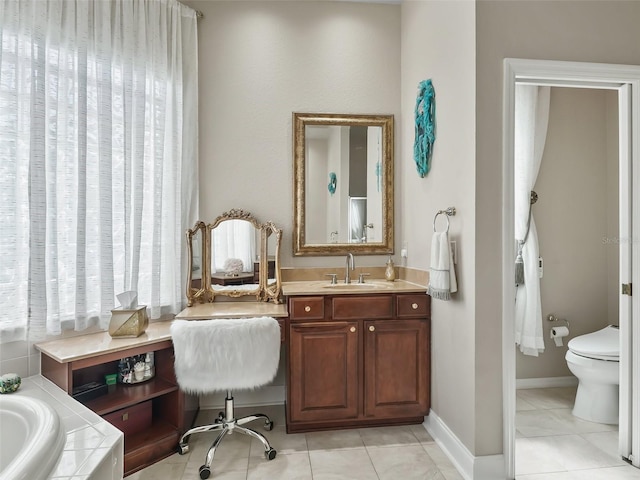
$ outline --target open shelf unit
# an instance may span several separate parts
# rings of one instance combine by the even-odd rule
[[[124,475],[129,475],[176,452],[179,438],[193,423],[198,409],[197,397],[186,394],[179,389],[175,376],[173,347],[171,340],[162,340],[157,342],[103,353],[97,353],[87,357],[61,362],[41,351],[41,370],[43,375],[71,395],[74,387],[91,382],[104,383],[104,375],[118,372],[118,362],[122,358],[154,351],[155,376],[143,383],[128,385],[118,384],[108,393],[83,403],[89,408],[124,432]]]

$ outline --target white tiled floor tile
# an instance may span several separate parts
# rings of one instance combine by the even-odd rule
[[[290,480],[308,480],[312,478],[312,472],[309,457],[309,453],[295,453],[283,455],[279,455],[273,460],[269,461],[263,458],[254,457],[250,458],[247,480],[263,480],[267,479]]]
[[[617,426],[588,422],[573,416],[571,412],[574,389],[546,389],[518,390],[518,397],[537,409],[522,409],[516,413],[517,434],[516,439],[516,466],[517,480],[595,480],[640,479],[640,470],[628,466],[617,453],[618,435]],[[570,405],[565,408],[555,408],[564,403]]]
[[[537,409],[573,408],[576,391],[576,387],[563,387],[559,388],[524,389],[517,390],[515,398],[523,401]]]
[[[304,433],[292,434],[287,434],[284,426],[277,426],[271,431],[265,431],[261,429],[256,430],[265,436],[271,445],[279,454],[300,453],[308,451],[306,436]],[[265,449],[262,443],[256,439],[251,439],[250,456],[264,456]]]
[[[555,452],[555,456],[568,471],[575,470],[627,465],[624,461],[608,454],[587,441],[583,438],[577,435],[569,435],[567,436],[554,436],[548,438],[548,444],[551,451]]]
[[[516,394],[516,411],[521,411],[536,410],[536,407],[534,405],[523,398],[520,395]]]
[[[435,441],[428,432],[424,426],[425,425],[419,424],[421,425],[411,425],[408,427],[415,436],[420,443],[431,443]]]
[[[446,480],[463,480],[463,478],[439,446],[435,442],[431,443],[421,444],[429,456],[434,462],[443,475]]]
[[[580,435],[587,441],[606,453],[615,458],[621,457],[618,452],[618,445],[619,435],[618,431],[608,431],[610,432],[589,433]]]
[[[640,480],[640,470],[630,466],[622,466],[620,467],[614,467],[598,469],[593,469],[579,470],[568,472],[562,472],[550,474],[542,474],[520,475],[516,476],[516,480]]]
[[[390,427],[364,428],[359,430],[363,442],[366,447],[371,447],[375,446],[384,447],[390,447],[408,445],[415,445],[420,443],[409,426],[392,426]]]
[[[316,450],[330,450],[337,449],[360,448],[364,447],[364,444],[358,429],[351,429],[349,430],[344,430],[326,431],[307,433],[306,436],[309,451]]]
[[[309,456],[314,480],[378,480],[378,476],[366,449],[360,449],[338,450],[325,451],[319,450],[309,452]]]
[[[131,475],[127,477],[127,480],[174,480],[184,478],[200,479],[199,478],[197,469],[194,476],[188,477],[187,478],[184,464],[168,464],[164,462],[159,462],[153,465]]]
[[[568,472],[564,472],[548,473],[542,473],[523,475],[516,475],[516,480],[583,480],[579,477],[576,477],[577,472]]]
[[[211,478],[218,480],[262,480],[267,479],[290,480],[336,480],[416,478],[431,480],[462,480],[461,476],[422,425],[398,426],[340,430],[293,434],[287,434],[283,421],[281,425],[276,424],[272,431],[263,430],[259,422],[249,425],[257,431],[264,434],[278,453],[274,460],[268,461],[264,456],[264,446],[257,440],[237,433],[224,439],[215,456],[212,466]],[[210,432],[191,436],[190,443],[190,452],[184,456],[174,455],[132,476],[130,480],[147,480],[153,478],[165,480],[165,476],[154,477],[154,475],[177,475],[171,480],[195,480],[199,478],[199,467],[204,463],[206,452],[218,433]],[[242,414],[260,412],[276,418],[281,414],[284,420],[284,408],[248,408]],[[196,424],[206,424],[214,421],[217,415],[217,410],[200,411]]]
[[[546,409],[544,410],[524,411],[516,412],[516,421],[517,431],[526,437],[577,434],[586,433],[591,433],[616,430],[616,426],[587,422],[572,415],[570,409]]]
[[[366,447],[374,467],[378,475],[381,480],[394,480],[398,479],[409,480],[416,479],[445,480],[435,463],[421,445],[403,445],[394,447]]]
[[[550,437],[535,437],[531,438],[526,438],[516,439],[515,448],[515,464],[516,475],[547,473],[567,471],[566,469],[557,457],[557,452],[552,449],[547,440]]]

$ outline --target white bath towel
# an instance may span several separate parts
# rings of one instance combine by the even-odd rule
[[[457,283],[455,273],[454,265],[447,232],[435,232],[432,237],[431,254],[431,261],[429,283],[427,292],[433,299],[450,300],[451,294],[457,291]]]
[[[241,319],[183,320],[174,320],[170,327],[175,355],[175,373],[181,390],[192,393],[207,393],[218,391],[256,388],[273,380],[278,368],[280,356],[280,328],[276,319],[269,317]]]

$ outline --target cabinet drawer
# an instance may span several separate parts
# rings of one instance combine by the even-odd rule
[[[289,299],[289,315],[292,320],[297,320],[301,319],[306,320],[322,320],[324,317],[324,297],[293,297]]]
[[[430,297],[425,294],[412,294],[410,295],[397,295],[397,318],[430,318]]]
[[[393,313],[392,310],[392,295],[377,295],[375,296],[357,297],[345,296],[332,298],[332,318],[335,320],[366,319],[378,319],[391,318]]]
[[[152,401],[150,400],[104,415],[103,418],[124,433],[126,437],[137,433],[150,427],[152,422]]]

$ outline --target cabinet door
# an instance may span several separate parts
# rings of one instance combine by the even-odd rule
[[[429,407],[429,374],[430,350],[428,320],[414,320],[364,321],[364,366],[365,372],[364,398],[364,413],[366,417],[374,416],[379,418],[390,417],[418,416],[427,414]]]
[[[333,322],[291,323],[289,334],[289,365],[290,375],[288,392],[290,417],[291,421],[317,421],[356,418],[358,414],[358,322]]]

